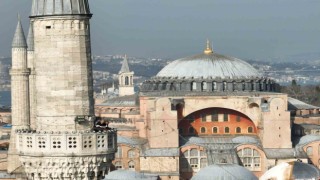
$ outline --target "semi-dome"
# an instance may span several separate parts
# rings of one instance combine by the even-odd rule
[[[123,170],[118,170],[110,172],[109,174],[105,176],[104,180],[154,180],[158,179],[157,176],[153,175],[148,175],[141,173],[133,171],[127,170],[125,170],[121,169]]]
[[[229,78],[233,79],[261,77],[261,75],[256,69],[246,62],[242,60],[236,58],[218,54],[212,51],[210,47],[209,42],[207,42],[207,48],[204,53],[200,54],[179,59],[174,61],[163,68],[157,75],[157,77],[169,77],[188,78],[192,78],[192,77],[196,78],[200,77],[205,78],[223,78],[221,79]]]
[[[285,162],[278,165],[268,170],[264,175],[260,177],[261,180],[276,179],[287,179],[308,180],[319,179],[320,177],[320,172],[318,168],[312,165],[300,162],[294,161],[292,162]]]
[[[257,180],[258,178],[251,172],[245,168],[241,166],[234,164],[214,164],[216,165],[211,165],[204,168],[199,171],[196,175],[192,177],[192,180],[204,180],[221,179],[236,180],[240,179],[253,180]]]
[[[65,15],[91,15],[89,7],[89,3],[88,0],[33,0],[32,2],[32,6],[31,17],[40,16],[47,16],[60,15],[58,16]]]

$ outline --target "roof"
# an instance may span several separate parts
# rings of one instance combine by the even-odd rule
[[[129,137],[119,136],[118,134],[117,139],[117,143],[120,144],[124,144],[132,146],[136,146],[137,145],[139,146],[144,144],[147,143],[147,140],[142,138],[137,138]]]
[[[297,145],[295,146],[303,146],[312,142],[319,141],[320,141],[320,135],[306,135],[304,136],[300,137],[302,138],[295,140],[297,141],[296,143]]]
[[[304,158],[308,158],[307,154],[302,150],[300,150],[293,148],[282,149],[278,148],[277,149],[269,148],[265,148],[264,151],[268,159],[287,159]]]
[[[140,156],[153,157],[164,157],[175,156],[179,156],[179,148],[151,148],[153,149],[148,149],[144,151],[142,151]]]
[[[125,170],[121,169],[122,170],[118,170],[110,172],[105,176],[104,180],[157,180],[158,178],[158,177],[153,175],[149,175],[133,171],[129,170]]]
[[[189,78],[218,78],[229,79],[245,78],[249,79],[253,78],[262,77],[260,73],[256,69],[246,62],[242,60],[232,57],[222,55],[215,53],[210,53],[208,54],[204,53],[179,59],[172,62],[163,68],[157,75],[157,77],[166,77]]]
[[[32,7],[31,16],[43,16],[64,15],[91,15],[90,12],[89,4],[88,0],[46,0],[48,1],[40,0],[33,0],[32,3]]]
[[[309,109],[320,109],[320,107],[314,106],[306,103],[294,98],[290,97],[288,97],[288,109],[291,110],[306,109],[306,110]]]
[[[125,73],[130,72],[129,66],[126,54],[125,56],[122,63],[121,70],[120,69],[119,73]]]
[[[135,93],[134,95],[130,95],[117,97],[110,99],[109,99],[106,101],[102,103],[97,105],[98,106],[105,106],[120,107],[133,106],[137,106],[138,104],[138,97]]]
[[[206,180],[219,179],[238,180],[242,179],[249,180],[257,180],[258,178],[251,172],[247,169],[241,166],[234,164],[214,164],[216,165],[211,165],[201,169],[196,175],[192,177],[192,180]]]
[[[30,22],[29,29],[27,40],[28,49],[29,51],[33,51],[34,49],[34,35],[32,22],[31,24]]]
[[[12,47],[15,48],[27,48],[27,45],[24,33],[23,28],[21,24],[20,17],[18,21],[18,22],[14,36],[12,43]]]

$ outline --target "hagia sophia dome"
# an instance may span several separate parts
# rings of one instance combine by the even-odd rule
[[[252,66],[246,62],[237,58],[232,57],[219,54],[215,53],[210,47],[210,44],[208,40],[207,47],[203,53],[175,60],[163,68],[157,75],[157,77],[166,77],[189,78],[199,78],[201,77],[205,79],[208,78],[219,78],[219,77],[223,79],[228,78],[235,79],[244,78],[248,79],[249,78],[260,78],[261,74]]]

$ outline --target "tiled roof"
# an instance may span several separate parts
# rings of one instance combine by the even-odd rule
[[[307,154],[302,150],[301,149],[291,148],[282,149],[278,148],[277,149],[269,148],[265,148],[264,151],[268,159],[287,159],[304,158],[308,158]]]
[[[153,175],[153,176],[137,172],[128,170],[126,170],[120,169],[122,170],[118,170],[114,171],[108,173],[103,180],[157,180],[158,178],[158,177]]]
[[[320,109],[320,107],[314,106],[301,101],[297,99],[291,98],[293,97],[288,97],[288,109],[291,110],[306,109],[306,110],[309,109]]]
[[[163,157],[175,156],[173,157],[179,156],[180,152],[179,154],[179,148],[149,148],[151,149],[147,149],[143,151],[141,151],[141,155],[139,156],[154,157],[158,157],[165,156]]]
[[[104,106],[121,107],[125,107],[130,106],[128,107],[138,106],[139,102],[138,103],[138,98],[136,94],[132,95],[116,97],[111,99],[109,99],[105,102],[97,105],[98,106]]]

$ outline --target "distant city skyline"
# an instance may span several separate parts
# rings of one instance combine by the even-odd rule
[[[157,1],[153,0],[119,0],[115,1],[95,0],[90,2],[93,15],[91,23],[92,49],[93,55],[126,54],[130,56],[168,58],[178,58],[202,52],[207,38],[213,41],[213,48],[216,52],[245,59],[266,59],[305,54],[315,54],[312,58],[320,59],[320,26],[319,22],[320,16],[320,1],[316,0],[291,1],[287,0],[254,1],[250,0],[235,1],[215,0],[203,0],[199,1],[185,0],[172,1],[168,0]],[[28,28],[28,18],[31,8],[31,0],[0,0],[0,20],[1,24],[0,33],[0,56],[11,56],[11,43],[17,20],[17,14],[20,12],[26,35]]]

